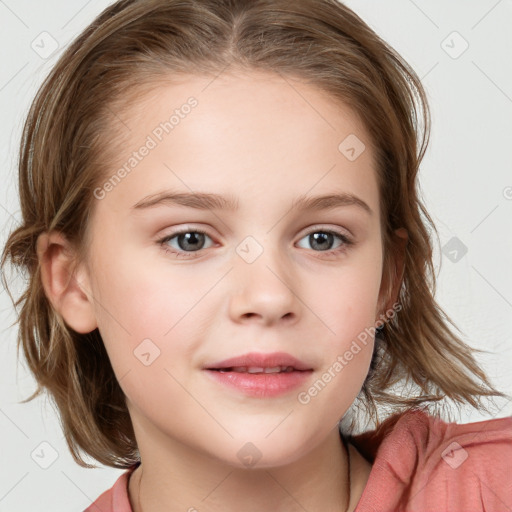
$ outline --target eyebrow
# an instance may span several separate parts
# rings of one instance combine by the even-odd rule
[[[170,206],[177,205],[204,210],[222,210],[237,211],[239,206],[238,199],[231,195],[222,195],[202,192],[188,193],[168,191],[165,191],[147,196],[130,208],[135,211],[142,210],[164,205]],[[314,211],[327,210],[345,206],[357,206],[371,216],[373,212],[366,202],[352,193],[342,192],[312,197],[304,194],[295,199],[292,203],[291,210],[305,210]]]

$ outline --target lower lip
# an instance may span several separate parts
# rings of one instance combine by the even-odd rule
[[[275,373],[266,373],[254,374],[230,371],[228,372],[223,372],[212,370],[205,370],[214,380],[221,383],[236,389],[247,395],[263,398],[276,396],[284,394],[304,384],[311,374],[313,370]]]

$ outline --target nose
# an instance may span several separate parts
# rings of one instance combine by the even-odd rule
[[[242,250],[234,255],[234,267],[231,276],[229,311],[231,318],[234,322],[255,322],[264,325],[270,325],[281,322],[289,324],[296,322],[300,314],[301,302],[297,292],[298,280],[293,274],[292,268],[278,248],[259,248],[260,254],[253,261],[255,248],[249,245],[249,251],[254,252],[250,258]]]

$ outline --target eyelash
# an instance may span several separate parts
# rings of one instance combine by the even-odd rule
[[[171,234],[166,236],[158,241],[158,243],[166,253],[172,254],[179,258],[179,257],[186,258],[194,258],[193,253],[200,253],[201,250],[197,251],[193,251],[189,253],[183,251],[179,252],[175,250],[170,248],[167,244],[167,242],[176,237],[183,234],[190,233],[199,233],[204,235],[209,236],[206,232],[198,228],[192,229],[184,229]]]
[[[194,228],[192,229],[184,229],[166,236],[157,242],[162,248],[167,253],[173,254],[176,258],[195,258],[194,253],[201,253],[204,249],[189,252],[183,251],[177,251],[171,248],[167,244],[167,242],[180,235],[188,233],[197,233],[205,235],[211,238],[206,231],[198,228]],[[313,251],[321,254],[324,256],[334,256],[344,252],[352,245],[354,245],[354,241],[352,240],[346,235],[334,230],[321,229],[315,228],[304,235],[302,239],[314,233],[322,233],[334,235],[340,239],[342,243],[338,248],[326,251]]]

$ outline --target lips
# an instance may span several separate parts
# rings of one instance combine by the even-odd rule
[[[310,365],[284,352],[277,352],[269,354],[251,353],[206,365],[203,369],[206,377],[228,389],[235,390],[237,395],[242,394],[253,398],[264,399],[286,395],[295,389],[306,384],[311,377],[313,369]]]
[[[294,371],[308,371],[313,369],[310,365],[284,352],[278,352],[266,354],[258,353],[254,352],[205,365],[204,369],[222,372],[231,372],[257,374],[258,373],[288,373]]]
[[[238,366],[236,367],[222,368],[216,369],[212,369],[212,371],[218,371],[223,373],[228,372],[247,373],[252,374],[267,373],[265,374],[276,373],[287,373],[299,370],[295,370],[293,366],[280,366],[272,367]]]

